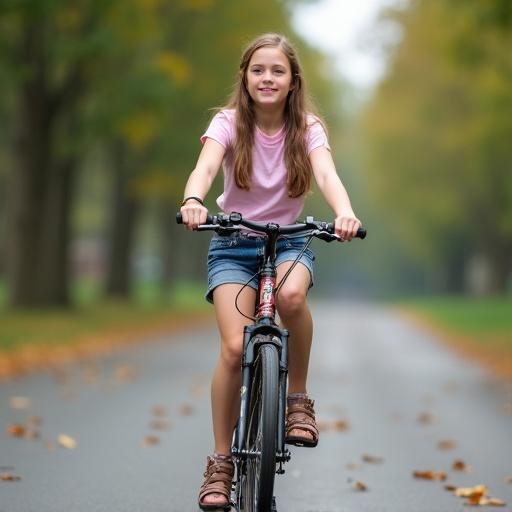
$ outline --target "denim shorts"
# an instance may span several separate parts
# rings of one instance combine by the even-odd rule
[[[265,242],[265,237],[239,232],[235,232],[228,236],[214,235],[211,240],[208,253],[208,289],[205,297],[208,302],[213,303],[213,291],[217,286],[228,283],[246,284],[257,291],[258,285],[256,274],[262,264]],[[294,261],[301,251],[307,241],[307,237],[292,237],[282,236],[277,240],[276,255],[276,266],[286,261]],[[298,261],[308,269],[311,278],[309,287],[313,287],[313,264],[315,257],[312,251],[308,247]]]

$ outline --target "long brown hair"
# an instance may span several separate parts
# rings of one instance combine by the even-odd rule
[[[287,178],[288,196],[293,197],[298,197],[305,194],[310,190],[312,175],[312,168],[307,154],[306,137],[308,129],[308,113],[312,113],[311,103],[306,94],[304,84],[303,73],[295,49],[283,35],[272,33],[268,33],[260,36],[251,42],[246,48],[242,55],[237,82],[233,93],[226,108],[236,109],[236,136],[233,149],[234,159],[234,174],[236,185],[241,188],[249,191],[252,174],[252,153],[254,141],[255,117],[253,106],[253,101],[247,89],[246,80],[248,66],[254,52],[263,47],[271,47],[280,49],[288,59],[291,70],[293,87],[288,95],[284,113],[286,134],[285,143],[285,164],[287,171]],[[322,121],[315,115],[317,122]]]

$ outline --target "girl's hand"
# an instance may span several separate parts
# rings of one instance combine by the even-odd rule
[[[362,226],[362,224],[360,220],[356,218],[354,212],[346,212],[336,217],[335,222],[335,233],[340,237],[340,241],[350,241],[356,236],[358,228]]]
[[[198,202],[193,200],[189,200],[188,202],[181,207],[180,211],[183,219],[183,223],[188,230],[196,230],[199,225],[205,223],[207,217],[208,211],[206,207],[202,205]]]

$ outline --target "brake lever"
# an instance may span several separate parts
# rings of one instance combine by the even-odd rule
[[[336,240],[340,240],[340,237],[339,237],[335,234],[328,233],[324,231],[318,230],[317,230],[313,233],[316,238],[318,238],[329,243]]]

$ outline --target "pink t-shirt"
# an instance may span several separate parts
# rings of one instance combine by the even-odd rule
[[[284,159],[285,135],[284,126],[276,134],[269,136],[256,127],[253,151],[253,165],[252,182],[249,190],[240,189],[235,182],[233,164],[233,153],[232,149],[236,131],[234,110],[222,110],[214,116],[207,130],[201,138],[203,144],[208,137],[214,140],[226,148],[223,164],[224,178],[224,193],[217,198],[217,204],[221,210],[227,213],[238,212],[248,219],[260,222],[275,222],[282,225],[290,224],[296,221],[302,210],[304,203],[304,196],[293,198],[289,197],[286,180],[286,171]],[[315,149],[322,146],[330,149],[327,137],[322,125],[314,116],[310,115],[308,119],[310,124],[306,140],[308,154]]]

